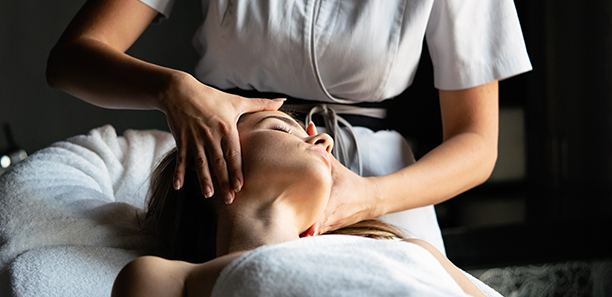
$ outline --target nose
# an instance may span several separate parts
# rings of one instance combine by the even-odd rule
[[[333,140],[330,135],[329,135],[325,133],[321,133],[316,135],[311,136],[306,139],[306,142],[313,145],[319,145],[324,147],[327,152],[331,154],[331,152],[333,148]]]

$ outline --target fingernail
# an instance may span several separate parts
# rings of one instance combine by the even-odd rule
[[[278,102],[284,102],[288,99],[284,98],[275,98],[277,99],[273,99],[273,101]]]
[[[227,192],[225,195],[225,197],[224,201],[226,205],[228,205],[232,204],[234,199],[232,194],[231,192]]]
[[[234,184],[234,189],[235,193],[237,193],[241,191],[241,185],[239,180],[237,179],[235,179]]]
[[[211,187],[210,186],[206,186],[205,189],[204,197],[207,198],[209,198],[213,196],[213,192]]]
[[[173,185],[175,190],[180,190],[181,186],[180,179],[179,181],[178,179],[174,181],[174,185]]]

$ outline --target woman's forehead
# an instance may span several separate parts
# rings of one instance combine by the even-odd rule
[[[298,128],[303,131],[305,129],[290,116],[286,113],[281,111],[258,111],[260,112],[255,112],[242,115],[238,120],[238,124],[244,123],[245,124],[249,124],[249,126],[253,127],[265,120],[271,118],[280,120],[286,123],[294,128]]]

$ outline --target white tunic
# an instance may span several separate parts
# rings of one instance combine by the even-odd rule
[[[434,83],[437,88],[449,90],[468,88],[521,73],[531,69],[515,7],[512,0],[290,0],[203,0],[204,20],[194,38],[194,45],[202,56],[196,68],[196,75],[202,82],[223,89],[235,88],[280,93],[293,97],[317,101],[346,103],[367,101],[374,102],[394,97],[402,92],[413,82],[425,38],[434,67]],[[375,133],[366,128],[358,128],[356,132],[364,167],[364,176],[390,174],[414,162],[410,148],[400,134],[394,131],[380,131]],[[399,226],[412,237],[422,238],[445,252],[433,205],[381,217],[386,221]],[[169,16],[174,0],[140,0],[158,11],[165,17]]]
[[[204,0],[204,21],[193,40],[202,57],[196,68],[196,76],[204,82],[222,89],[235,88],[281,93],[297,98],[332,102],[328,95],[352,101],[379,101],[397,96],[412,83],[421,53],[423,41],[426,37],[434,68],[435,87],[448,90],[468,88],[521,73],[531,69],[513,0],[386,0],[382,1],[362,0],[337,1],[323,0],[267,0],[263,1],[243,0]],[[141,0],[165,15],[169,15],[173,0]]]

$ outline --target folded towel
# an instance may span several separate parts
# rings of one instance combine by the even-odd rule
[[[115,278],[120,270],[129,262],[142,254],[136,251],[94,246],[50,246],[30,250],[18,256],[9,266],[11,281],[11,289],[13,296],[31,296],[62,297],[71,296],[106,297],[110,296]]]
[[[21,253],[39,247],[63,245],[76,245],[110,247],[132,250],[150,249],[154,243],[140,232],[138,216],[143,214],[151,169],[161,156],[175,144],[170,133],[159,131],[127,131],[119,138],[111,125],[91,130],[88,135],[80,135],[54,144],[33,154],[0,176],[0,276],[6,278],[5,268]],[[0,280],[0,286],[7,281]]]
[[[278,244],[263,246],[245,254],[228,265],[222,272],[213,290],[212,296],[401,296],[467,296],[432,254],[418,245],[406,242],[389,240],[377,240],[355,236],[339,235],[323,235]],[[502,296],[474,278],[470,278],[488,296]]]

